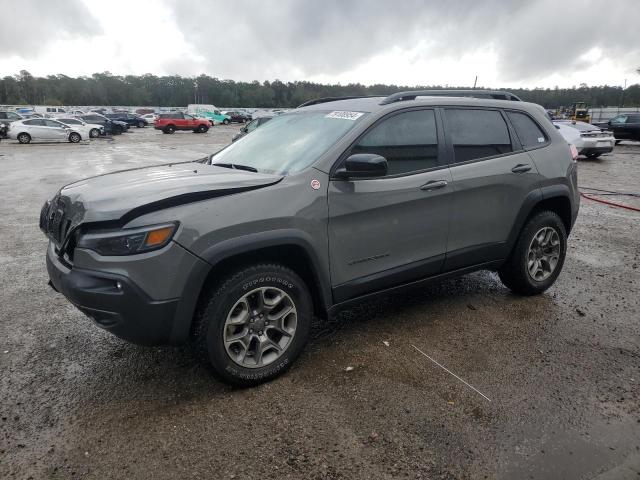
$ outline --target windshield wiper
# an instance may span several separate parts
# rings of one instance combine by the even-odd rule
[[[256,173],[259,171],[254,167],[246,165],[230,163],[214,163],[213,166],[218,166],[226,168],[242,170],[248,171]]]

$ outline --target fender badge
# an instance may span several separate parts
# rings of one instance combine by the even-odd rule
[[[316,179],[313,179],[310,184],[311,186],[314,190],[318,190],[320,187],[320,181]]]

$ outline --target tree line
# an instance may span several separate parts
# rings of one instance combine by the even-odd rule
[[[256,107],[268,108],[281,107],[295,107],[313,98],[358,95],[388,95],[402,90],[444,88],[436,85],[406,86],[378,84],[367,86],[358,83],[345,85],[336,84],[330,85],[304,81],[284,82],[279,80],[259,82],[239,82],[203,75],[197,77],[142,75],[117,76],[107,72],[73,78],[62,74],[36,77],[23,69],[19,74],[0,79],[0,104],[9,105],[138,106],[182,107],[192,103],[214,104],[219,106]],[[540,104],[547,108],[566,106],[578,101],[586,102],[593,107],[610,106],[640,107],[640,84],[634,84],[625,89],[618,86],[589,86],[584,83],[576,87],[568,88],[505,89],[517,95],[524,100]]]

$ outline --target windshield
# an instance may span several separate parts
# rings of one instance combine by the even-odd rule
[[[240,140],[232,144],[214,156],[211,163],[237,164],[252,167],[260,172],[286,175],[298,172],[308,167],[360,121],[365,114],[357,112],[328,112],[314,111],[308,112],[292,113],[276,117]]]

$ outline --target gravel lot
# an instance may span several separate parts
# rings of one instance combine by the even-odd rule
[[[640,469],[640,214],[583,200],[577,224],[570,238],[567,262],[555,286],[542,296],[527,298],[510,295],[493,274],[482,272],[354,308],[316,327],[313,341],[288,374],[264,386],[238,391],[217,382],[186,348],[147,348],[128,344],[99,329],[48,286],[44,259],[46,242],[37,225],[40,206],[62,185],[78,178],[143,165],[202,157],[226,144],[239,127],[217,126],[205,135],[179,132],[169,137],[149,128],[85,144],[21,145],[4,140],[0,144],[0,306],[0,478],[147,478],[162,479],[195,478],[386,479],[390,478],[637,479]],[[624,143],[597,161],[580,161],[580,184],[584,186],[640,193],[640,144]],[[484,393],[489,401],[434,364],[411,346],[414,345]],[[640,197],[606,197],[611,200],[640,206]]]

